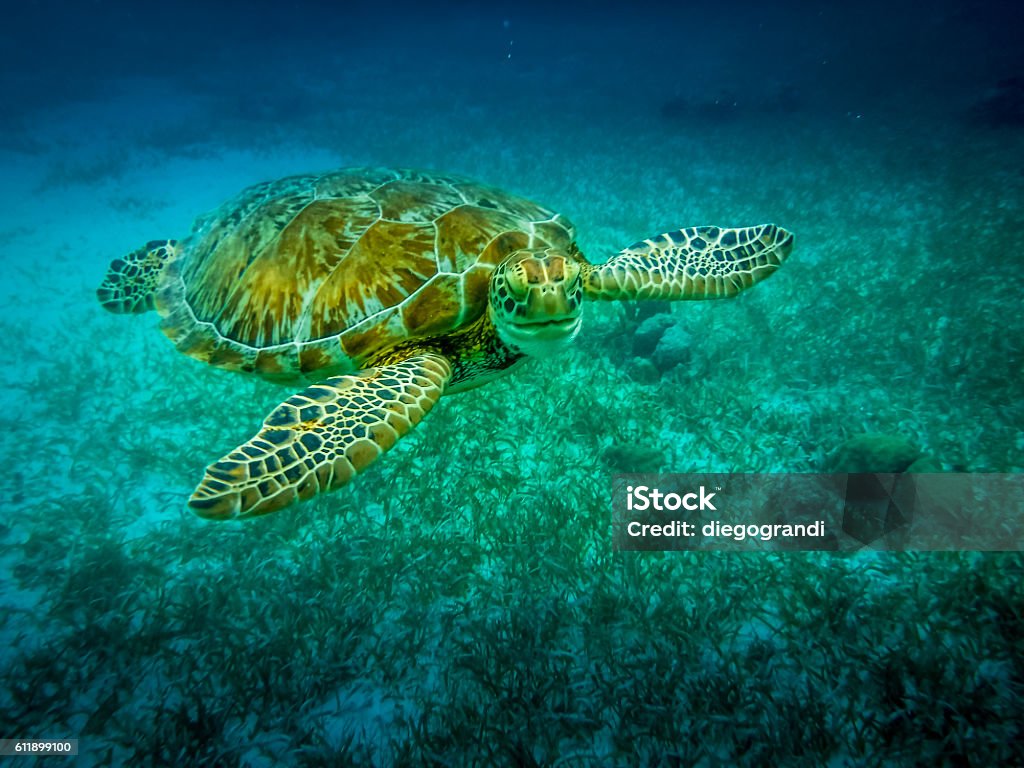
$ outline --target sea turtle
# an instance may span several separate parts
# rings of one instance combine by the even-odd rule
[[[257,184],[197,222],[187,240],[157,240],[112,263],[97,293],[102,306],[115,313],[160,312],[162,330],[182,352],[217,367],[285,380],[307,380],[308,386],[273,409],[255,436],[210,466],[188,503],[199,516],[216,519],[252,517],[344,485],[420,422],[441,396],[475,387],[501,375],[525,357],[546,355],[564,348],[580,331],[583,300],[704,299],[732,296],[773,273],[791,251],[794,236],[773,223],[745,228],[693,227],[635,242],[602,264],[589,263],[575,244],[575,229],[566,217],[526,199],[459,177],[412,170],[354,168]]]

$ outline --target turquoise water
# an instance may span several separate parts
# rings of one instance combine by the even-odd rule
[[[1024,321],[1020,315],[1024,148],[1011,77],[1022,71],[1007,18],[946,5],[921,18],[893,7],[881,28],[838,12],[748,8],[546,14],[533,7],[407,15],[402,25],[308,5],[305,15],[238,18],[228,11],[138,14],[109,5],[52,30],[42,56],[8,30],[2,142],[0,196],[4,451],[0,493],[0,737],[79,739],[81,764],[246,765],[1015,765],[1024,762],[1020,721],[1024,647],[1019,553],[616,554],[610,545],[611,476],[618,472],[822,472],[845,441],[865,432],[897,435],[944,472],[1024,472]],[[491,386],[443,399],[421,426],[346,489],[254,522],[211,525],[184,508],[206,465],[246,438],[293,388],[210,369],[177,353],[157,329],[157,316],[116,317],[101,311],[93,294],[109,262],[151,239],[185,237],[193,219],[258,180],[350,165],[423,166],[468,176],[538,201],[572,217],[583,253],[598,262],[640,238],[689,225],[777,222],[797,234],[797,250],[777,275],[731,302],[590,306],[574,347],[557,359],[532,361]],[[637,345],[640,329],[655,314],[669,340]],[[14,18],[27,32],[45,27],[46,6]]]

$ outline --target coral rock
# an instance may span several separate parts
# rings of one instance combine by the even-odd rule
[[[910,441],[900,436],[881,433],[865,433],[849,438],[828,459],[828,469],[834,472],[857,473],[889,473],[904,472],[922,456],[922,452]]]
[[[676,319],[669,313],[658,313],[647,318],[642,322],[634,333],[633,342],[633,354],[638,357],[651,358],[667,329],[674,325]]]
[[[693,339],[690,333],[677,325],[673,325],[664,332],[652,356],[652,362],[663,374],[679,365],[689,364],[692,355]]]

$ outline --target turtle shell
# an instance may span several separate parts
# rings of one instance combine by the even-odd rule
[[[576,231],[567,219],[532,202],[462,178],[410,170],[356,168],[320,175],[295,176],[251,187],[215,211],[199,219],[180,256],[170,267],[156,298],[163,330],[183,352],[219,367],[281,377],[317,372],[321,376],[358,369],[374,354],[405,341],[446,335],[478,319],[486,309],[489,279],[494,267],[519,248],[571,247]]]

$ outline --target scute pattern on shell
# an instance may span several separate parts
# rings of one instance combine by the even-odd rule
[[[316,372],[323,376],[358,368],[373,354],[406,340],[449,333],[477,319],[486,309],[488,277],[495,266],[520,247],[572,247],[574,226],[565,218],[530,201],[460,178],[404,169],[355,168],[322,175],[302,175],[253,186],[211,214],[199,219],[182,256],[157,296],[165,333],[186,353],[221,367],[279,377]]]

